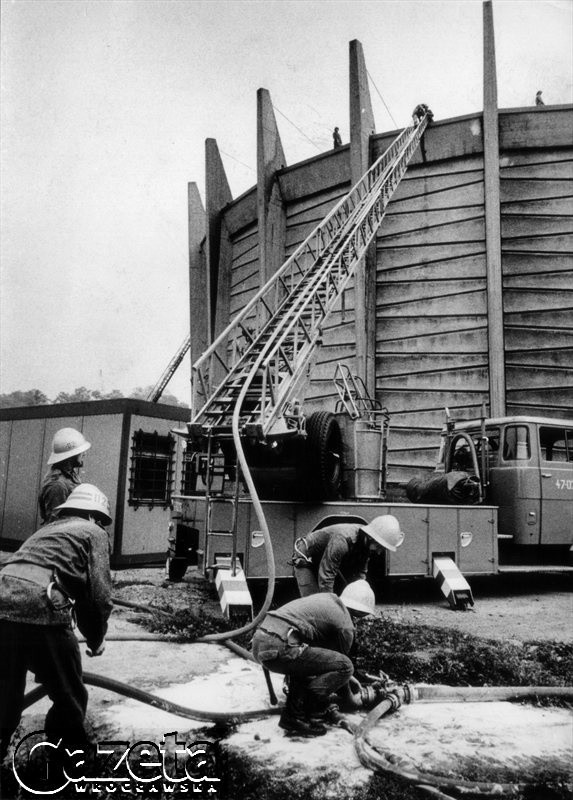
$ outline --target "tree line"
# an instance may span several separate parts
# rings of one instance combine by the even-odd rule
[[[61,392],[53,399],[49,399],[45,393],[38,389],[20,390],[9,393],[0,394],[0,408],[11,408],[23,406],[32,406],[103,400],[109,400],[126,398],[146,400],[154,385],[145,387],[137,387],[130,394],[126,395],[116,389],[106,393],[98,390],[91,390],[85,387],[78,387],[72,392]],[[164,392],[158,402],[162,404],[185,407],[189,407],[189,403],[183,402],[168,392]]]

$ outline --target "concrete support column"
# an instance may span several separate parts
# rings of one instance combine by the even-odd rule
[[[207,265],[205,245],[206,216],[196,182],[188,183],[188,233],[189,267],[190,311],[190,357],[192,365],[206,349],[210,341],[208,307],[209,303]],[[196,399],[191,397],[192,407],[196,409]]]
[[[284,261],[286,232],[286,213],[277,178],[275,173],[287,165],[269,92],[262,88],[257,91],[257,201],[259,256],[259,285],[264,285],[280,267]]]
[[[483,5],[484,43],[484,102],[483,125],[484,151],[485,220],[487,292],[490,416],[504,416],[506,407],[505,390],[505,358],[503,316],[503,293],[501,254],[500,208],[499,136],[498,121],[496,64],[492,2],[487,0]]]
[[[376,318],[376,241],[374,240],[355,272],[354,284],[355,288],[356,364],[356,373],[363,381],[372,398],[375,397]],[[367,73],[362,46],[358,40],[352,40],[349,48],[350,144],[351,185],[357,183],[370,166],[370,137],[376,131],[369,90]]]
[[[209,138],[205,142],[206,148],[206,238],[208,297],[208,329],[211,340],[229,323],[229,300],[232,260],[231,241],[227,230],[222,220],[222,212],[226,205],[233,200],[216,141],[217,140]]]

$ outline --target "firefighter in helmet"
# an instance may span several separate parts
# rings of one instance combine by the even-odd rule
[[[322,593],[296,599],[267,614],[254,634],[252,645],[253,656],[266,670],[288,676],[288,693],[286,703],[279,720],[279,726],[289,735],[312,737],[326,734],[328,719],[328,709],[334,695],[348,690],[353,678],[354,668],[350,656],[356,633],[354,618],[375,613],[374,593],[366,580],[358,580],[348,584],[339,597],[332,593]]]
[[[340,593],[341,586],[357,578],[366,578],[370,555],[385,550],[395,551],[402,542],[404,537],[397,519],[391,515],[382,515],[375,518],[369,523],[341,523],[318,529],[296,540],[292,560],[292,564],[300,595],[304,597],[319,592],[331,592]]]
[[[44,477],[39,496],[40,513],[43,525],[52,522],[56,517],[55,508],[63,503],[74,489],[81,484],[79,473],[83,465],[83,455],[91,446],[82,433],[73,428],[62,428],[55,433],[52,444],[52,451],[48,459],[49,470]]]
[[[6,755],[11,737],[18,725],[22,713],[27,669],[34,672],[37,681],[44,686],[53,704],[46,717],[45,730],[49,742],[62,742],[68,748],[84,747],[89,743],[84,724],[88,696],[83,681],[79,644],[73,630],[74,622],[86,639],[88,656],[98,656],[103,653],[108,619],[112,608],[109,537],[104,527],[112,523],[108,499],[98,488],[89,484],[80,484],[57,509],[58,517],[32,534],[10,558],[0,573],[0,740],[0,761]]]

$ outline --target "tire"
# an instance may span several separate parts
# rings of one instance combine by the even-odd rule
[[[172,557],[168,555],[166,561],[166,576],[170,581],[179,582],[183,579],[187,569],[187,560],[183,558]]]
[[[342,437],[339,425],[334,415],[326,411],[316,411],[309,416],[306,423],[307,438],[306,443],[305,464],[303,469],[305,486],[305,490],[310,499],[317,500],[337,499],[343,475],[342,454]]]

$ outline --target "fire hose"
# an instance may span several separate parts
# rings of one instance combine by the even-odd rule
[[[243,722],[271,714],[277,713],[278,709],[265,707],[248,711],[236,711],[232,712],[218,711],[207,711],[183,706],[140,689],[116,680],[89,672],[83,672],[84,683],[99,688],[105,689],[149,705],[160,710],[188,719],[232,724],[236,722]],[[48,693],[43,686],[39,686],[26,694],[24,701],[23,708],[28,708]]]
[[[411,685],[397,686],[388,684],[386,693],[381,700],[368,714],[361,724],[354,728],[354,742],[355,750],[362,764],[372,770],[391,774],[411,783],[431,796],[451,800],[451,795],[446,794],[441,790],[453,790],[462,793],[474,792],[484,796],[490,795],[498,797],[515,796],[518,791],[523,791],[528,784],[473,781],[442,776],[424,772],[414,767],[402,768],[391,762],[376,750],[367,739],[369,733],[379,720],[389,713],[396,710],[404,703],[483,702],[518,701],[530,698],[553,697],[573,699],[573,687],[512,687],[508,686],[488,687],[452,687],[441,685]]]
[[[374,726],[389,713],[398,709],[405,703],[476,702],[517,701],[529,698],[553,697],[573,699],[573,687],[453,687],[441,685],[397,685],[381,673],[383,677],[366,686],[362,686],[353,710],[357,711],[366,704],[377,703],[359,725],[353,725],[335,704],[330,710],[330,722],[336,726],[344,728],[353,734],[355,751],[362,764],[373,771],[387,773],[411,783],[431,796],[451,800],[451,796],[441,790],[456,790],[460,792],[471,792],[499,797],[512,796],[525,788],[527,784],[474,781],[438,776],[413,768],[401,768],[387,759],[372,746],[367,737]],[[208,711],[186,707],[115,680],[89,672],[84,672],[84,682],[89,685],[109,690],[161,710],[189,719],[230,724],[243,722],[277,713],[279,709],[275,706],[236,712]],[[29,707],[46,695],[46,691],[42,685],[27,693],[24,702],[24,709]]]
[[[359,690],[349,698],[352,712],[372,708],[360,725],[353,724],[339,709],[339,705],[332,705],[329,714],[331,724],[345,729],[353,734],[355,751],[362,764],[373,771],[389,773],[406,781],[433,797],[452,800],[451,796],[441,790],[478,793],[482,795],[513,796],[525,788],[527,784],[472,781],[425,773],[415,768],[401,768],[384,757],[368,740],[368,734],[379,721],[389,713],[400,708],[402,704],[420,703],[518,701],[530,698],[565,698],[573,700],[573,687],[508,686],[458,687],[439,685],[413,684],[398,685],[382,672],[377,676],[365,674],[367,684],[358,684]],[[83,677],[86,684],[111,691],[187,719],[233,724],[273,714],[279,711],[270,678],[266,675],[272,706],[246,711],[207,711],[186,707],[115,680],[85,671]],[[109,636],[109,640],[173,641],[170,637],[150,634],[120,634]],[[42,685],[27,693],[24,699],[24,708],[28,708],[48,693]],[[244,659],[253,660],[251,653],[228,639],[219,641]],[[114,599],[114,603],[165,616],[171,615],[158,609]],[[201,636],[198,642],[214,641]]]

